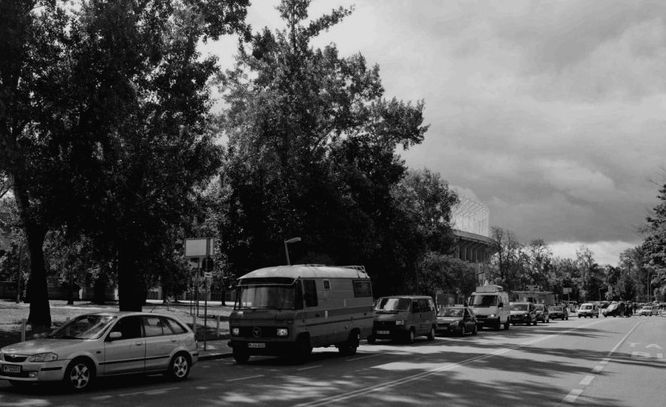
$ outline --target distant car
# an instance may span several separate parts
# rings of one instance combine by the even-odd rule
[[[597,305],[592,303],[583,303],[578,310],[577,316],[580,318],[585,317],[594,317],[598,318],[599,316],[599,310]]]
[[[519,323],[524,323],[528,325],[537,325],[536,312],[535,305],[530,302],[510,302],[511,318],[511,322],[514,326]]]
[[[568,311],[567,307],[560,305],[552,305],[548,307],[549,315],[551,319],[555,319],[568,320]]]
[[[608,307],[602,310],[602,314],[606,317],[611,317],[624,316],[626,312],[626,306],[624,302],[612,302]]]
[[[543,304],[535,304],[536,316],[536,320],[545,323],[549,323],[550,321],[549,311],[547,307]]]
[[[457,334],[461,336],[468,334],[477,335],[479,322],[477,320],[472,310],[465,306],[453,306],[449,307],[444,307],[439,310],[437,316],[437,321],[436,334]]]
[[[170,316],[150,313],[124,312],[105,312],[81,315],[69,321],[46,337],[9,345],[0,349],[0,379],[8,380],[12,385],[19,386],[45,381],[61,381],[73,391],[83,391],[90,387],[97,377],[131,373],[165,373],[176,380],[183,380],[188,377],[191,367],[198,359],[197,343],[193,332],[184,324]]]
[[[382,297],[377,301],[372,335],[367,338],[369,344],[373,344],[378,339],[384,339],[401,340],[408,343],[414,343],[416,336],[426,336],[428,340],[435,340],[436,306],[431,296],[415,296],[405,295],[398,296]]]
[[[651,306],[643,306],[638,312],[639,317],[640,316],[648,316],[659,315],[659,311],[657,307]]]

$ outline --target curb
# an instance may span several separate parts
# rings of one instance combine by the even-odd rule
[[[232,356],[232,354],[230,353],[225,353],[219,352],[221,353],[211,353],[204,355],[200,355],[198,359],[199,361],[212,360],[217,359],[228,358]]]

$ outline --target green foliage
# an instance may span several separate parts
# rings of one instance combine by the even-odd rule
[[[476,271],[473,265],[469,263],[453,257],[436,252],[429,252],[424,255],[419,263],[417,289],[419,293],[429,295],[435,298],[438,290],[450,293],[455,293],[459,296],[463,295],[467,295],[474,291],[476,284]]]
[[[284,263],[283,240],[296,236],[302,237],[302,242],[291,246],[293,260],[326,259],[339,264],[364,263],[380,283],[376,289],[380,293],[390,291],[408,270],[412,272],[421,249],[409,239],[418,232],[391,194],[405,175],[406,167],[396,152],[398,146],[408,147],[421,142],[427,127],[422,125],[422,105],[384,99],[378,66],[368,67],[363,56],[340,57],[334,45],[314,50],[309,42],[321,32],[335,25],[352,11],[340,8],[322,17],[307,21],[308,0],[282,1],[278,9],[288,28],[274,33],[266,29],[253,35],[250,44],[241,45],[235,69],[227,73],[224,80],[226,101],[229,107],[223,119],[229,139],[225,155],[220,194],[221,212],[219,223],[222,251],[227,254],[226,266],[232,274],[243,273],[255,267]]]

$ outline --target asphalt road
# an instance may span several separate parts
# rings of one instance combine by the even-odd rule
[[[578,405],[583,406],[666,406],[666,317],[601,318],[597,319],[573,319],[534,326],[512,326],[509,331],[483,331],[474,337],[438,337],[433,343],[423,339],[412,346],[386,342],[375,345],[362,345],[354,357],[340,357],[335,349],[315,349],[312,360],[302,365],[294,365],[276,358],[255,357],[246,365],[236,365],[232,358],[200,362],[195,366],[189,380],[177,384],[160,376],[101,379],[95,388],[83,394],[65,393],[57,386],[41,386],[26,390],[17,390],[0,380],[0,407],[95,406],[262,406],[374,406],[378,405],[517,406]]]

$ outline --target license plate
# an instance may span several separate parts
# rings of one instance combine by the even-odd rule
[[[264,343],[248,343],[248,348],[259,349],[265,348],[266,346],[266,344]]]
[[[21,371],[21,366],[17,365],[3,365],[2,368],[2,372],[9,373],[20,373]]]
[[[387,330],[378,330],[377,333],[379,335],[388,335],[390,332]]]

